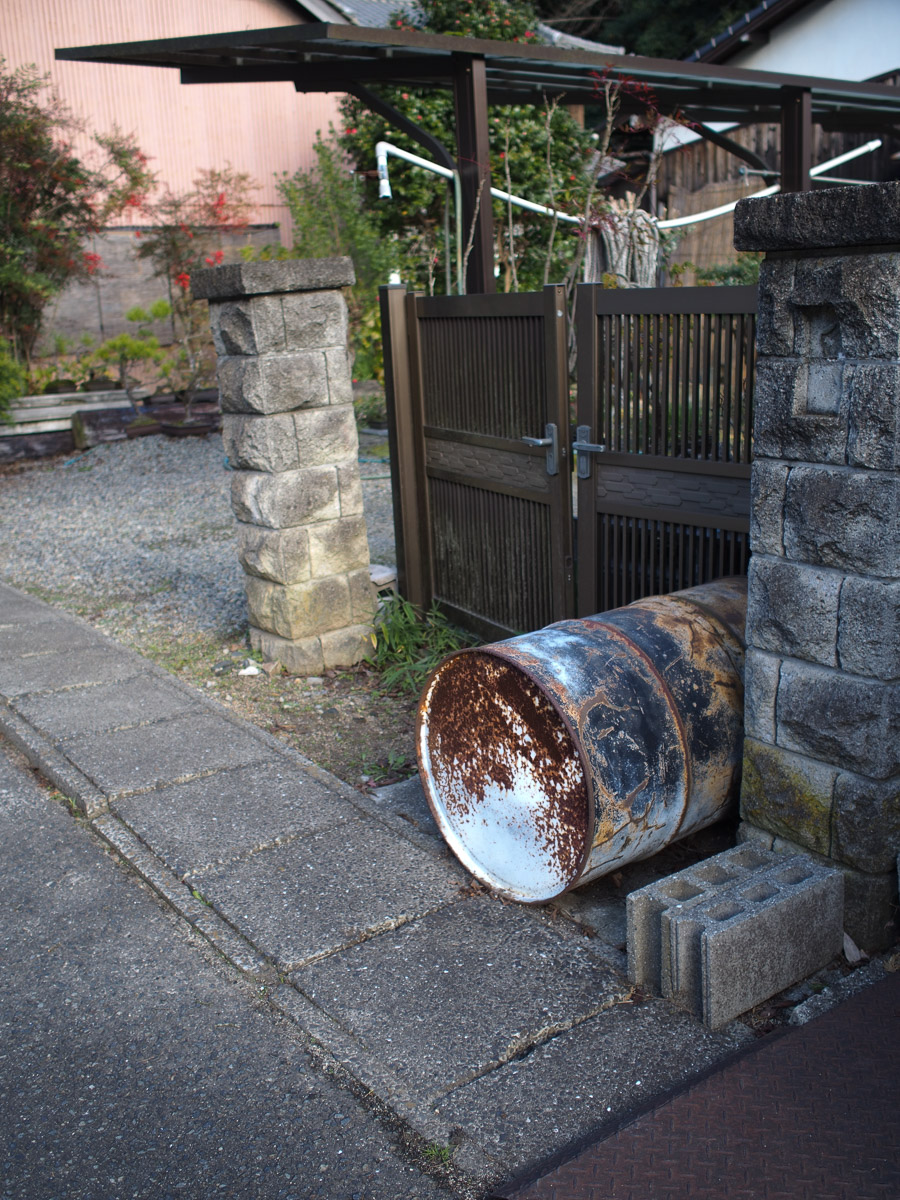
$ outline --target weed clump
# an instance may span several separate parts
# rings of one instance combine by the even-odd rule
[[[478,639],[472,634],[451,623],[436,604],[426,613],[402,597],[392,596],[382,601],[375,623],[372,651],[368,659],[381,676],[381,691],[413,693],[420,691],[429,675],[447,655],[454,651],[479,644]]]

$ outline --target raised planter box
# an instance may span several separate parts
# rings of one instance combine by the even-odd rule
[[[86,448],[102,442],[160,432],[159,425],[126,434],[132,406],[123,391],[110,389],[91,393],[79,392],[24,397],[16,400],[9,408],[14,424],[0,426],[0,463],[22,459],[42,457]],[[156,420],[180,421],[184,415],[184,404],[170,396],[157,398],[144,412]],[[218,419],[218,401],[216,388],[199,392],[195,404],[196,417]]]

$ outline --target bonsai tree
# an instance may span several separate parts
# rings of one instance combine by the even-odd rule
[[[165,320],[170,314],[170,307],[166,301],[160,300],[151,305],[148,312],[140,307],[131,308],[124,316],[138,327],[135,333],[124,332],[104,341],[92,355],[92,363],[114,371],[119,384],[129,398],[135,418],[139,415],[137,390],[143,383],[142,376],[153,375],[152,368],[160,366],[166,358],[166,352],[160,344],[159,338],[150,331],[150,323]],[[158,394],[161,389],[158,374],[154,395]]]

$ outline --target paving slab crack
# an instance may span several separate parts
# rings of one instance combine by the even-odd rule
[[[641,991],[632,985],[624,991],[607,998],[599,1004],[584,1012],[563,1020],[550,1024],[530,1033],[514,1038],[498,1057],[478,1068],[461,1076],[444,1089],[429,1098],[432,1103],[446,1100],[453,1092],[514,1062],[523,1060],[540,1047],[603,1013],[621,1005],[633,1004]]]
[[[420,911],[389,918],[360,932],[352,939],[342,943],[338,946],[332,947],[286,965],[281,968],[285,973],[293,973],[353,948],[366,943],[383,934],[394,931],[449,907],[458,902],[455,898]]]

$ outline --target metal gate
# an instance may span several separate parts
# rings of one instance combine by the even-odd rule
[[[408,294],[397,288],[381,289],[400,589],[406,597],[426,608],[436,600],[457,621],[491,639],[539,627],[572,614],[574,604],[566,331],[563,288],[549,285],[541,293],[434,297]]]
[[[393,287],[381,290],[398,568],[401,593],[426,610],[435,600],[457,621],[491,639],[538,628],[559,619],[603,611],[648,595],[684,588],[747,570],[756,288],[609,290],[586,284],[579,289],[576,325],[578,352],[577,430],[571,430],[563,288],[553,285],[531,294],[423,298]],[[577,522],[572,520],[573,473],[577,461]],[[572,543],[577,551],[577,595]]]
[[[578,614],[583,616],[624,605],[642,597],[691,587],[728,575],[745,573],[748,564],[756,287],[612,290],[585,284],[579,289],[576,323],[578,356],[577,447],[577,500]]]

